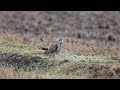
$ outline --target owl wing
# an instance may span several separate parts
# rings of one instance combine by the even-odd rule
[[[54,44],[50,46],[48,50],[49,53],[53,53],[57,51],[58,47],[58,45],[56,44]]]

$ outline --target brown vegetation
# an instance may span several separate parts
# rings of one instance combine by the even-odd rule
[[[73,53],[79,55],[96,55],[111,56],[115,59],[119,61],[120,61],[120,12],[118,11],[74,11],[76,12],[68,11],[63,11],[59,12],[55,11],[41,11],[37,12],[29,11],[31,12],[19,11],[1,11],[0,14],[0,40],[4,39],[11,42],[19,43],[33,46],[40,49],[40,47],[47,46],[51,41],[54,37],[61,36],[65,39],[65,48],[69,53]],[[84,75],[79,77],[80,73],[78,74],[76,78],[107,78],[119,78],[120,76],[120,67],[119,62],[115,63],[101,63],[92,65],[76,64],[65,66],[65,70],[62,72],[67,73],[72,72],[76,75],[76,72],[80,72],[84,73]],[[46,74],[34,72],[26,72],[22,71],[18,72],[11,68],[4,67],[0,67],[0,78],[51,78],[55,78],[57,77],[48,73],[48,74],[52,76],[48,77]],[[57,78],[75,78],[70,76],[68,77],[65,75],[57,75],[59,76]],[[89,75],[87,76],[86,72],[83,71],[85,70],[89,71]],[[24,58],[28,58],[24,56],[20,56]],[[64,64],[67,65],[67,62]],[[13,55],[15,54],[10,54]]]

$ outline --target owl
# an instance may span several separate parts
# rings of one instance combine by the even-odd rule
[[[54,39],[50,45],[46,48],[42,48],[42,50],[45,50],[44,54],[54,53],[58,53],[62,50],[64,46],[64,42],[63,38],[59,37],[58,37]]]

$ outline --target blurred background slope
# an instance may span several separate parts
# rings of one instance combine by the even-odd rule
[[[7,34],[8,37],[10,33],[11,34],[12,34],[17,38],[18,36],[23,38],[25,42],[33,42],[36,44],[42,41],[48,40],[48,43],[50,38],[54,38],[56,36],[62,36],[65,38],[69,38],[73,40],[74,42],[78,42],[82,40],[85,42],[95,41],[98,43],[106,44],[107,43],[111,46],[110,42],[115,44],[118,45],[120,44],[120,12],[118,11],[0,11],[0,34],[1,36]]]

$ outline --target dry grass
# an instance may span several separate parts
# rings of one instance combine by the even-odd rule
[[[98,42],[93,40],[88,42],[82,41],[84,40],[79,40],[79,42],[76,40],[71,40],[73,39],[66,37],[68,38],[64,37],[65,41],[65,47],[69,52],[73,52],[79,54],[92,54],[96,55],[98,54],[105,55],[120,56],[120,46],[119,46],[114,43],[111,46],[107,44],[98,43]],[[0,36],[0,38],[6,39],[6,40],[19,43],[27,44],[31,44],[35,45],[36,43],[32,41],[36,41],[31,38],[24,37],[20,34],[15,33],[15,34],[6,33],[6,34],[3,35],[2,33]],[[54,37],[55,36],[50,37],[52,36],[47,36],[46,38],[45,36],[40,38],[39,37],[38,43],[39,41],[38,45],[39,44],[38,46],[44,47],[50,44]]]
[[[62,12],[47,12],[49,11],[41,12],[15,12],[17,11],[11,12],[5,11],[0,13],[0,23],[1,21],[0,28],[0,78],[3,79],[12,79],[10,78],[17,79],[49,79],[53,78],[58,79],[62,78],[65,79],[72,78],[70,79],[76,78],[74,79],[81,78],[120,78],[120,34],[120,26],[119,21],[120,19],[118,11],[113,12],[113,11],[108,12],[104,11],[98,12],[97,11],[79,12],[68,11]],[[62,36],[65,40],[65,51],[58,55],[52,56],[48,55],[44,55],[40,47],[46,47],[52,40],[55,36]],[[16,70],[14,65],[18,66],[22,64],[22,68]],[[33,65],[33,61],[40,61],[38,66],[38,62]],[[35,68],[33,71],[34,65],[37,67],[37,71]],[[24,64],[27,66],[23,68]],[[9,67],[9,65],[12,66],[13,67]]]
[[[96,41],[92,41],[86,42],[84,41],[76,42],[70,39],[69,39],[67,40],[66,41],[66,45],[65,43],[67,50],[69,50],[71,52],[82,54],[98,55],[107,55],[116,56],[120,56],[120,49],[119,51],[120,47],[114,43],[113,45],[109,46],[106,44],[101,44],[100,42],[100,44]]]
[[[87,66],[83,64],[67,64],[63,66],[61,66],[61,69],[56,71],[60,71],[59,72],[53,71],[48,72],[44,72],[40,71],[42,72],[34,71],[30,72],[20,71],[14,71],[14,69],[12,68],[0,67],[0,79],[91,79],[89,78],[93,79],[97,78],[98,79],[106,79],[104,78],[111,79],[120,78],[120,64],[119,66],[116,62],[116,64],[107,64],[103,63],[105,64],[98,64],[90,66],[88,64]],[[60,72],[61,71],[63,72]]]
[[[104,57],[98,56],[96,55],[113,56],[118,56],[120,55],[119,46],[118,46],[114,44],[111,46],[106,45],[105,47],[105,44],[98,43],[95,41],[91,41],[87,42],[80,40],[79,41],[73,40],[67,37],[66,39],[65,37],[65,49],[70,53],[74,53],[73,55],[73,56],[68,57],[70,56],[65,53],[62,57],[60,56],[56,56],[55,58],[51,57],[46,58],[49,60],[58,60],[57,63],[61,65],[53,66],[55,67],[51,68],[46,72],[42,71],[45,69],[37,71],[35,71],[27,72],[29,71],[16,71],[12,68],[2,67],[0,67],[0,78],[3,79],[71,79],[92,78],[119,78],[120,74],[119,71],[119,63],[96,63],[96,60],[102,60],[108,57]],[[38,55],[38,51],[34,42],[32,41],[35,41],[31,39],[25,40],[25,38],[18,34],[12,34],[8,33],[10,34],[1,35],[0,38],[0,39],[5,40],[11,43],[11,44],[8,45],[12,45],[13,43],[16,45],[23,45],[21,50],[20,48],[20,50],[16,47],[15,49],[14,44],[12,48],[6,47],[4,44],[5,49],[7,49],[15,54],[14,49],[16,52],[16,48],[18,49],[17,51],[19,54],[25,55],[38,56],[42,56],[42,54]],[[38,46],[47,46],[53,38],[53,37],[48,36],[46,40],[46,37],[40,38],[39,41],[40,42]],[[95,59],[95,61],[93,60],[92,63],[94,64],[89,64],[91,63],[88,60],[85,66],[84,63],[80,62],[81,63],[75,63],[73,60],[71,63],[72,58],[73,59],[82,59],[86,60],[90,59]],[[66,60],[67,58],[70,62],[63,64],[65,63],[60,64],[62,60],[63,61]],[[34,47],[30,47],[26,49],[26,46],[24,48],[24,45],[30,45]],[[82,54],[76,58],[76,56],[74,56],[74,54]],[[81,55],[92,55],[90,56],[84,57]],[[19,53],[22,49],[25,51],[22,53]],[[2,45],[2,51],[4,49]],[[92,57],[93,54],[96,57]],[[107,60],[111,60],[113,58],[111,58]],[[52,63],[51,65],[54,64],[56,63]],[[51,61],[48,62],[51,63]],[[92,68],[92,69],[89,68],[93,67]],[[34,44],[35,46],[33,46]],[[47,64],[49,65],[51,64]],[[33,49],[35,50],[32,50]],[[94,66],[91,66],[92,65]]]
[[[83,79],[88,77],[84,75],[78,76],[76,74],[72,75],[74,74],[61,74],[63,73],[59,74],[57,71],[57,73],[55,72],[51,73],[53,72],[49,72],[43,73],[45,72],[39,72],[35,71],[31,72],[18,71],[14,71],[14,69],[12,68],[0,67],[0,79]]]

